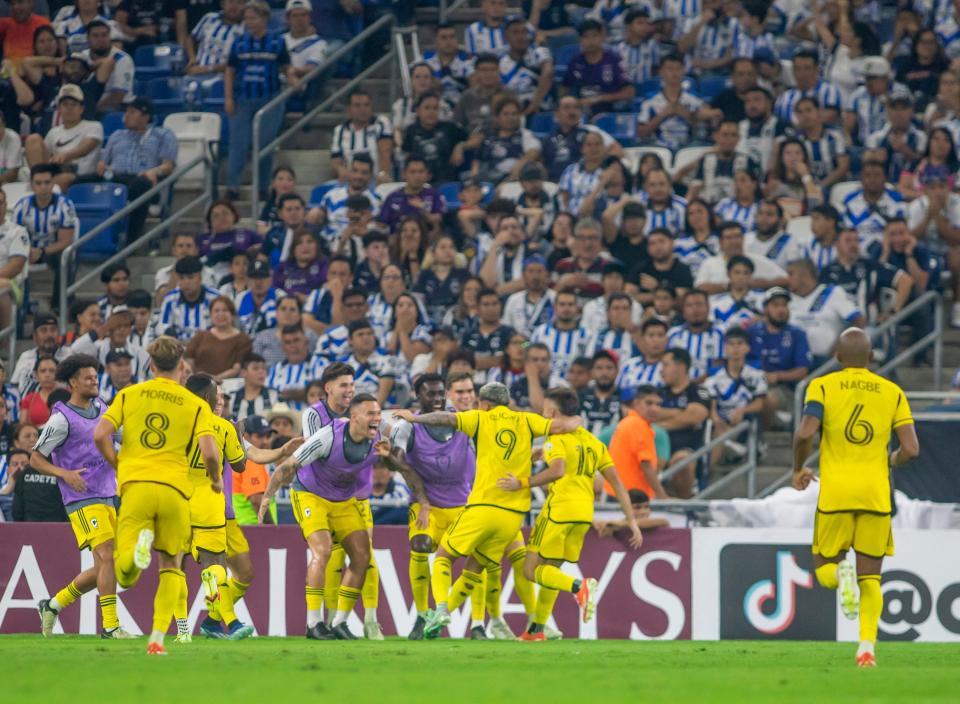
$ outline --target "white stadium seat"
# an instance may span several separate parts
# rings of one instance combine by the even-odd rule
[[[665,147],[647,146],[633,147],[624,149],[624,160],[628,165],[632,173],[636,173],[641,159],[646,154],[651,153],[659,156],[666,170],[672,173],[673,159],[673,155],[671,151]]]

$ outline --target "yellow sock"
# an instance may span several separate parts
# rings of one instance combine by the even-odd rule
[[[559,590],[541,586],[538,594],[535,614],[533,619],[534,623],[541,625],[545,625],[552,612],[555,603],[558,598]]]
[[[430,571],[428,554],[410,551],[409,578],[414,601],[418,614],[424,614],[429,608]]]
[[[346,561],[346,556],[345,552],[340,544],[334,544],[332,551],[325,570],[324,589],[324,605],[326,608],[329,620],[331,620],[337,609],[338,597],[342,576],[343,569]]]
[[[509,554],[508,558],[512,564],[515,583],[515,589],[524,607],[525,612],[529,617],[533,617],[536,609],[536,591],[532,582],[525,577],[523,573],[524,563],[526,559],[527,551],[526,547],[520,547]]]
[[[117,614],[117,597],[114,593],[113,595],[103,595],[99,596],[99,602],[101,609],[103,630],[111,630],[120,626]]]
[[[337,611],[348,613],[352,611],[361,595],[361,590],[340,585],[337,603]]]
[[[305,589],[306,607],[308,611],[317,611],[322,608],[324,601],[324,588],[317,588],[306,586]]]
[[[486,608],[485,602],[487,587],[489,576],[487,570],[484,570],[482,574],[482,580],[479,588],[475,588],[471,593],[471,617],[473,622],[483,622]]]
[[[471,598],[474,591],[479,591],[482,587],[482,577],[480,573],[469,571],[464,569],[460,576],[454,584],[450,592],[448,607],[451,611],[458,608],[465,602],[467,598]]]
[[[451,573],[452,566],[449,558],[438,556],[434,562],[431,578],[431,584],[435,604],[438,608],[441,604],[447,604],[449,599],[452,578]]]
[[[379,574],[376,562],[371,551],[371,556],[367,571],[362,588],[362,602],[365,609],[369,609],[376,610],[379,602]]]
[[[159,582],[154,602],[154,611],[152,631],[156,633],[162,633],[166,632],[178,603],[181,602],[181,586],[185,584],[185,575],[183,571],[178,569],[169,568],[159,570]],[[183,602],[185,608],[185,600]]]
[[[185,574],[182,570],[169,570],[170,572],[179,573],[177,588],[177,596],[172,611],[175,619],[186,621],[188,614],[188,589]]]
[[[67,586],[62,589],[55,595],[54,599],[56,602],[58,611],[67,607],[73,603],[83,595],[73,580]]]
[[[535,577],[537,584],[551,589],[555,589],[567,592],[572,592],[574,585],[574,578],[564,573],[557,567],[550,565],[539,565],[535,571]]]
[[[883,598],[880,585],[880,575],[863,575],[858,577],[858,582],[860,590],[859,622],[860,632],[860,640],[875,642],[877,638],[878,625],[883,605]]]
[[[823,588],[833,589],[837,589],[838,585],[838,563],[826,563],[815,569],[815,573],[818,581]]]
[[[502,566],[498,564],[486,568],[487,578],[485,593],[485,602],[486,610],[492,618],[500,618],[502,610],[501,607],[502,583]]]

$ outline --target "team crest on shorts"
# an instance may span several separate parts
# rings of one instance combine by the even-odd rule
[[[89,522],[94,529],[98,528],[98,520],[95,518],[91,518]]]
[[[304,509],[304,513],[305,517],[310,517],[312,512],[311,509],[312,508],[307,507]]]

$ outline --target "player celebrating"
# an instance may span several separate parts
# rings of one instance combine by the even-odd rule
[[[160,336],[147,348],[153,379],[121,389],[94,429],[94,441],[101,454],[117,471],[122,506],[117,523],[115,570],[119,585],[125,588],[133,586],[151,562],[151,550],[158,552],[159,582],[154,603],[154,615],[147,653],[155,655],[167,654],[162,642],[181,591],[186,589],[185,576],[181,568],[182,554],[190,539],[190,513],[189,500],[194,488],[190,475],[190,459],[198,447],[213,491],[222,493],[221,464],[210,407],[179,384],[185,368],[182,343],[170,336]],[[119,455],[113,446],[113,435],[123,431]]]
[[[860,640],[855,662],[861,667],[876,666],[874,649],[883,602],[880,579],[883,556],[893,554],[890,467],[899,467],[919,455],[919,444],[907,399],[898,385],[867,370],[872,354],[870,338],[862,329],[848,328],[839,338],[836,357],[842,369],[814,380],[807,389],[803,416],[794,441],[793,487],[804,491],[813,479],[813,472],[803,465],[811,453],[813,437],[820,433],[820,484],[812,548],[817,579],[824,588],[839,589],[842,612],[851,620],[858,616],[857,582],[859,586],[859,618]],[[896,432],[900,447],[887,455],[891,432]],[[856,568],[845,556],[851,546],[856,554]]]
[[[293,481],[292,499],[295,517],[300,525],[311,554],[307,572],[307,638],[318,640],[355,640],[346,622],[358,598],[370,558],[371,547],[361,511],[355,496],[357,486],[365,481],[365,473],[371,473],[378,455],[385,456],[389,451],[389,442],[380,438],[381,411],[379,403],[370,394],[359,394],[350,401],[349,420],[340,418],[321,428],[290,458],[276,469],[262,498],[259,514],[261,521],[279,488]],[[323,599],[325,568],[332,548],[331,533],[336,533],[350,560],[338,591],[337,613],[330,631],[322,624],[320,609]]]
[[[468,436],[461,432],[440,426],[416,426],[400,419],[393,428],[391,436],[391,454],[384,462],[391,470],[404,471],[408,465],[422,479],[427,501],[416,502],[410,505],[409,534],[411,553],[409,567],[410,583],[418,615],[408,639],[422,641],[429,609],[430,569],[428,555],[436,550],[443,535],[461,513],[469,495],[476,469],[476,455]],[[444,410],[445,402],[445,386],[441,376],[429,373],[419,376],[413,387],[422,413]],[[457,410],[472,410],[473,382],[468,372],[451,377],[451,385],[469,386],[470,395],[460,393],[455,397],[470,404]],[[477,627],[483,634],[482,613],[479,624],[472,624],[471,636]]]
[[[548,465],[547,469],[532,476],[526,483],[528,487],[551,485],[550,493],[531,535],[524,571],[527,577],[540,585],[535,616],[521,640],[546,641],[544,628],[560,590],[572,593],[578,602],[584,624],[591,619],[595,610],[594,595],[597,585],[596,579],[577,580],[559,570],[563,562],[578,562],[585,535],[592,525],[594,502],[594,476],[598,471],[609,482],[626,517],[631,532],[630,545],[638,549],[642,543],[642,535],[635,519],[629,497],[619,478],[607,448],[585,428],[579,427],[569,434],[549,436],[544,448],[544,460]],[[544,416],[549,419],[570,420],[579,416],[580,403],[577,394],[568,388],[554,388],[545,393]],[[519,479],[509,474],[498,481],[498,487],[508,491],[519,491],[526,485]]]
[[[533,439],[553,433],[569,432],[579,426],[580,420],[558,419],[548,420],[536,414],[511,410],[509,392],[503,384],[492,382],[482,387],[479,395],[480,409],[460,413],[434,412],[416,416],[405,410],[394,411],[396,417],[415,424],[438,425],[454,428],[476,439],[477,470],[474,484],[465,508],[456,522],[443,537],[435,559],[432,581],[433,596],[437,607],[428,620],[424,630],[425,637],[434,637],[450,622],[451,576],[452,560],[462,557],[468,558],[452,591],[468,594],[481,584],[481,565],[492,565],[500,561],[505,549],[519,533],[523,517],[530,507],[529,482]],[[509,472],[526,485],[521,491],[509,492],[499,488],[496,482]]]
[[[94,563],[92,567],[80,573],[51,599],[42,599],[38,605],[41,621],[41,632],[46,638],[51,635],[59,612],[85,593],[97,588],[102,615],[102,638],[126,639],[134,637],[121,628],[117,616],[116,580],[113,554],[116,529],[116,473],[93,444],[93,431],[107,406],[99,397],[98,372],[99,362],[91,356],[78,354],[67,358],[57,366],[56,381],[69,386],[71,394],[69,401],[56,403],[30,458],[30,464],[40,473],[57,477],[60,492],[80,550],[90,549]]]

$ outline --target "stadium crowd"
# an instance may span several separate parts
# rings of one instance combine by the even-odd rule
[[[415,2],[290,0],[282,8],[259,0],[143,0],[55,2],[12,0],[1,23],[0,166],[0,325],[11,324],[11,302],[24,309],[31,266],[60,267],[60,253],[82,233],[72,193],[86,183],[121,183],[130,202],[170,175],[177,165],[179,139],[163,118],[186,109],[218,110],[229,124],[225,196],[208,207],[204,230],[170,232],[171,265],[156,272],[154,290],[135,289],[123,263],[101,270],[102,297],[71,302],[70,332],[62,337],[57,317],[32,305],[32,346],[2,370],[0,505],[7,520],[66,520],[54,478],[29,469],[28,455],[62,390],[55,379],[56,362],[78,352],[99,358],[104,401],[147,374],[146,344],[162,333],[185,340],[191,369],[213,375],[229,394],[229,408],[256,447],[278,446],[301,431],[301,412],[319,401],[322,369],[338,360],[354,367],[357,393],[371,393],[386,407],[408,407],[418,374],[468,371],[477,382],[502,381],[517,408],[541,410],[546,388],[566,384],[578,391],[585,423],[609,443],[624,485],[656,497],[690,497],[711,480],[703,462],[661,484],[658,473],[704,445],[708,437],[752,418],[764,429],[789,426],[795,384],[829,358],[845,326],[876,327],[924,292],[952,289],[951,323],[960,327],[960,196],[955,191],[960,155],[960,22],[956,0],[733,1],[526,0],[516,15],[505,0],[480,0],[481,17],[461,35],[454,24],[433,27],[434,44],[410,67],[411,92],[379,115],[369,91],[354,90],[328,144],[333,182],[299,183],[293,169],[260,160],[265,205],[257,222],[245,223],[235,205],[250,151],[252,117],[284,85],[302,88],[307,108],[322,96],[322,79],[301,85],[301,79],[365,25],[390,11],[409,22]],[[234,483],[239,520],[252,522],[269,473],[263,466]],[[184,56],[170,71],[183,101],[175,107],[147,76],[159,56]],[[158,203],[131,212],[125,237],[132,242],[163,207]],[[402,480],[381,471],[373,495],[408,500]],[[932,305],[906,320],[916,340],[933,329]],[[377,35],[339,67],[362,65],[384,48]],[[714,452],[713,466],[747,451],[734,441]],[[266,142],[280,132],[284,113],[277,111],[262,124]],[[878,341],[878,353],[890,355],[897,341]],[[406,511],[384,511],[403,524]]]

